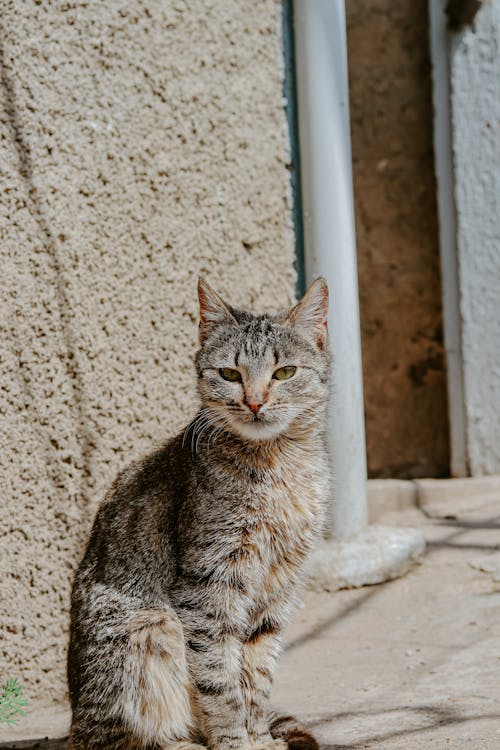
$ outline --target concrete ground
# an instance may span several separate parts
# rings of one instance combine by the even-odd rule
[[[379,522],[387,525],[420,527],[425,533],[429,544],[425,558],[404,577],[384,584],[329,594],[305,593],[303,606],[288,631],[287,646],[280,663],[275,692],[275,704],[307,721],[319,737],[323,750],[374,749],[393,750],[500,749],[500,494],[491,493],[479,499],[469,498],[426,504],[426,514],[415,509],[385,515]],[[37,714],[32,712],[15,731],[0,731],[0,748],[64,748],[65,742],[13,742],[30,737],[62,737],[67,731],[67,712]]]
[[[371,749],[397,750],[500,749],[500,493],[478,501],[469,499],[427,505],[426,515],[417,509],[387,515],[378,521],[388,525],[421,527],[429,543],[424,561],[402,578],[380,585],[328,594],[306,593],[303,606],[289,633],[276,684],[275,699],[279,706],[305,719],[316,732],[324,750]]]

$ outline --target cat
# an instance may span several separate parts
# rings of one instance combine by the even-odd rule
[[[72,592],[68,676],[72,715],[70,750],[194,750],[208,746],[211,750],[318,749],[316,739],[291,717],[273,717],[268,702],[284,624],[288,621],[307,558],[322,528],[328,488],[328,470],[324,441],[329,369],[327,334],[328,289],[324,279],[316,279],[300,302],[284,315],[254,315],[231,307],[204,281],[199,279],[200,347],[195,358],[201,409],[187,428],[155,452],[120,472],[98,511],[84,557],[76,573]]]

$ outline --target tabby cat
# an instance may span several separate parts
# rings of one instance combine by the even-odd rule
[[[204,280],[199,282],[200,347],[195,360],[201,409],[187,428],[154,453],[126,468],[112,485],[97,514],[85,554],[76,574],[72,595],[68,675],[73,715],[69,746],[73,750],[196,750],[203,746],[215,750],[286,748],[313,750],[318,742],[291,717],[273,718],[268,702],[284,624],[289,618],[306,559],[321,529],[327,489],[328,473],[323,438],[329,364],[326,327],[328,292],[325,280],[317,279],[300,302],[283,315],[255,315],[229,307]]]

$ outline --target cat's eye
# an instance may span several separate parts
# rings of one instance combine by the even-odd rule
[[[276,370],[273,374],[273,378],[279,380],[287,380],[293,377],[297,369],[295,366],[285,366]]]
[[[232,382],[241,382],[242,380],[241,374],[238,370],[231,368],[221,368],[219,371],[222,378],[227,381]]]

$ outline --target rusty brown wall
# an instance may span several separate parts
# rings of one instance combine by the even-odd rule
[[[443,349],[440,280],[432,141],[432,116],[427,7],[426,0],[350,0],[347,9],[353,161],[360,295],[368,462],[370,475],[400,477],[441,476],[448,474],[449,458],[445,363]]]

